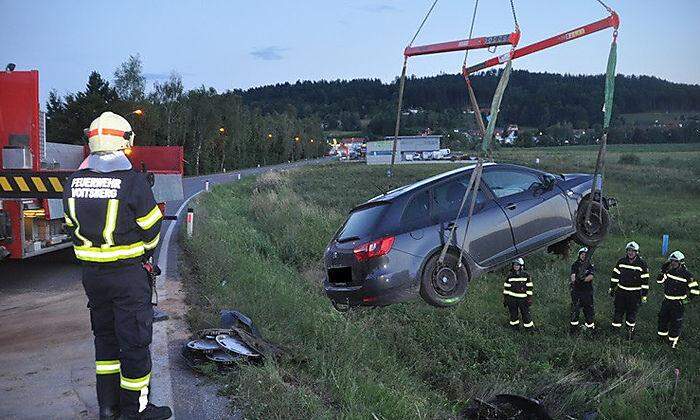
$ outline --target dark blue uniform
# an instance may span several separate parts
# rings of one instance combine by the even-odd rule
[[[696,280],[694,280],[693,274],[687,270],[686,266],[682,264],[675,269],[670,268],[670,264],[666,263],[662,268],[662,272],[657,279],[657,283],[662,284],[664,288],[664,299],[658,317],[658,335],[662,338],[667,337],[673,348],[677,346],[681,330],[684,313],[684,302],[691,298],[700,295],[700,289]]]
[[[533,284],[529,275],[524,269],[517,271],[511,270],[504,284],[503,295],[504,293],[504,305],[508,308],[509,314],[509,323],[514,329],[519,326],[521,316],[524,329],[530,328],[534,327],[529,308],[533,293]]]
[[[573,327],[579,327],[579,313],[583,310],[585,321],[586,328],[595,328],[594,315],[593,283],[585,281],[586,277],[595,273],[595,266],[590,262],[584,262],[578,259],[571,265],[571,274],[575,276],[575,280],[571,284],[571,304],[570,325]]]
[[[64,194],[65,219],[72,236],[76,257],[83,263],[82,280],[88,298],[92,328],[94,334],[98,401],[100,407],[119,407],[123,416],[134,417],[147,406],[151,371],[151,361],[149,347],[151,342],[153,311],[150,279],[142,263],[153,254],[159,240],[162,217],[145,174],[131,170],[100,172],[84,169],[76,172],[67,179]]]

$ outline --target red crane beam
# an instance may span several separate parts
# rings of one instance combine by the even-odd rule
[[[574,29],[546,39],[514,50],[511,58],[514,59],[579,38],[611,27],[617,29],[619,26],[619,16],[613,11],[609,17],[600,20]],[[472,73],[504,63],[508,60],[508,53],[507,53],[469,67],[463,68],[463,75],[467,76]]]
[[[417,46],[410,46],[405,48],[404,56],[408,57],[457,51],[495,47],[505,45],[517,45],[520,38],[520,32],[517,31],[512,33],[500,35],[459,40],[440,43]]]

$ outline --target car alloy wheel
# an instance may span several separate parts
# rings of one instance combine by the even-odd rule
[[[438,268],[433,275],[433,285],[437,293],[443,296],[450,296],[454,291],[458,284],[458,280],[457,275],[454,270],[449,267],[444,266]]]
[[[606,236],[610,227],[610,217],[608,211],[597,201],[593,202],[589,221],[585,221],[585,214],[590,201],[587,199],[582,201],[579,205],[576,217],[576,232],[573,239],[580,244],[587,246],[596,246],[600,244]]]
[[[420,293],[421,297],[428,303],[434,306],[441,307],[447,307],[454,306],[464,299],[466,293],[469,276],[465,265],[459,263],[459,258],[457,254],[452,252],[448,252],[442,264],[439,263],[439,253],[432,256],[426,263],[421,276]]]

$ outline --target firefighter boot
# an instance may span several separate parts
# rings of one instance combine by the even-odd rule
[[[595,337],[596,335],[596,329],[595,324],[593,324],[590,326],[587,324],[584,325],[584,330],[587,336],[591,337]]]
[[[573,336],[578,334],[579,332],[579,325],[577,324],[575,325],[570,323],[569,334]]]
[[[169,419],[172,415],[172,411],[169,407],[165,406],[157,406],[151,403],[148,403],[145,409],[134,416],[122,416],[121,419],[124,420],[162,420]]]
[[[628,337],[627,337],[630,341],[634,339],[635,331],[635,327],[633,326],[629,327],[628,328]]]

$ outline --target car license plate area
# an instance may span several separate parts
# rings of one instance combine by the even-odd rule
[[[352,271],[350,267],[339,267],[333,268],[328,269],[328,278],[330,283],[337,284],[348,284],[352,283]]]

